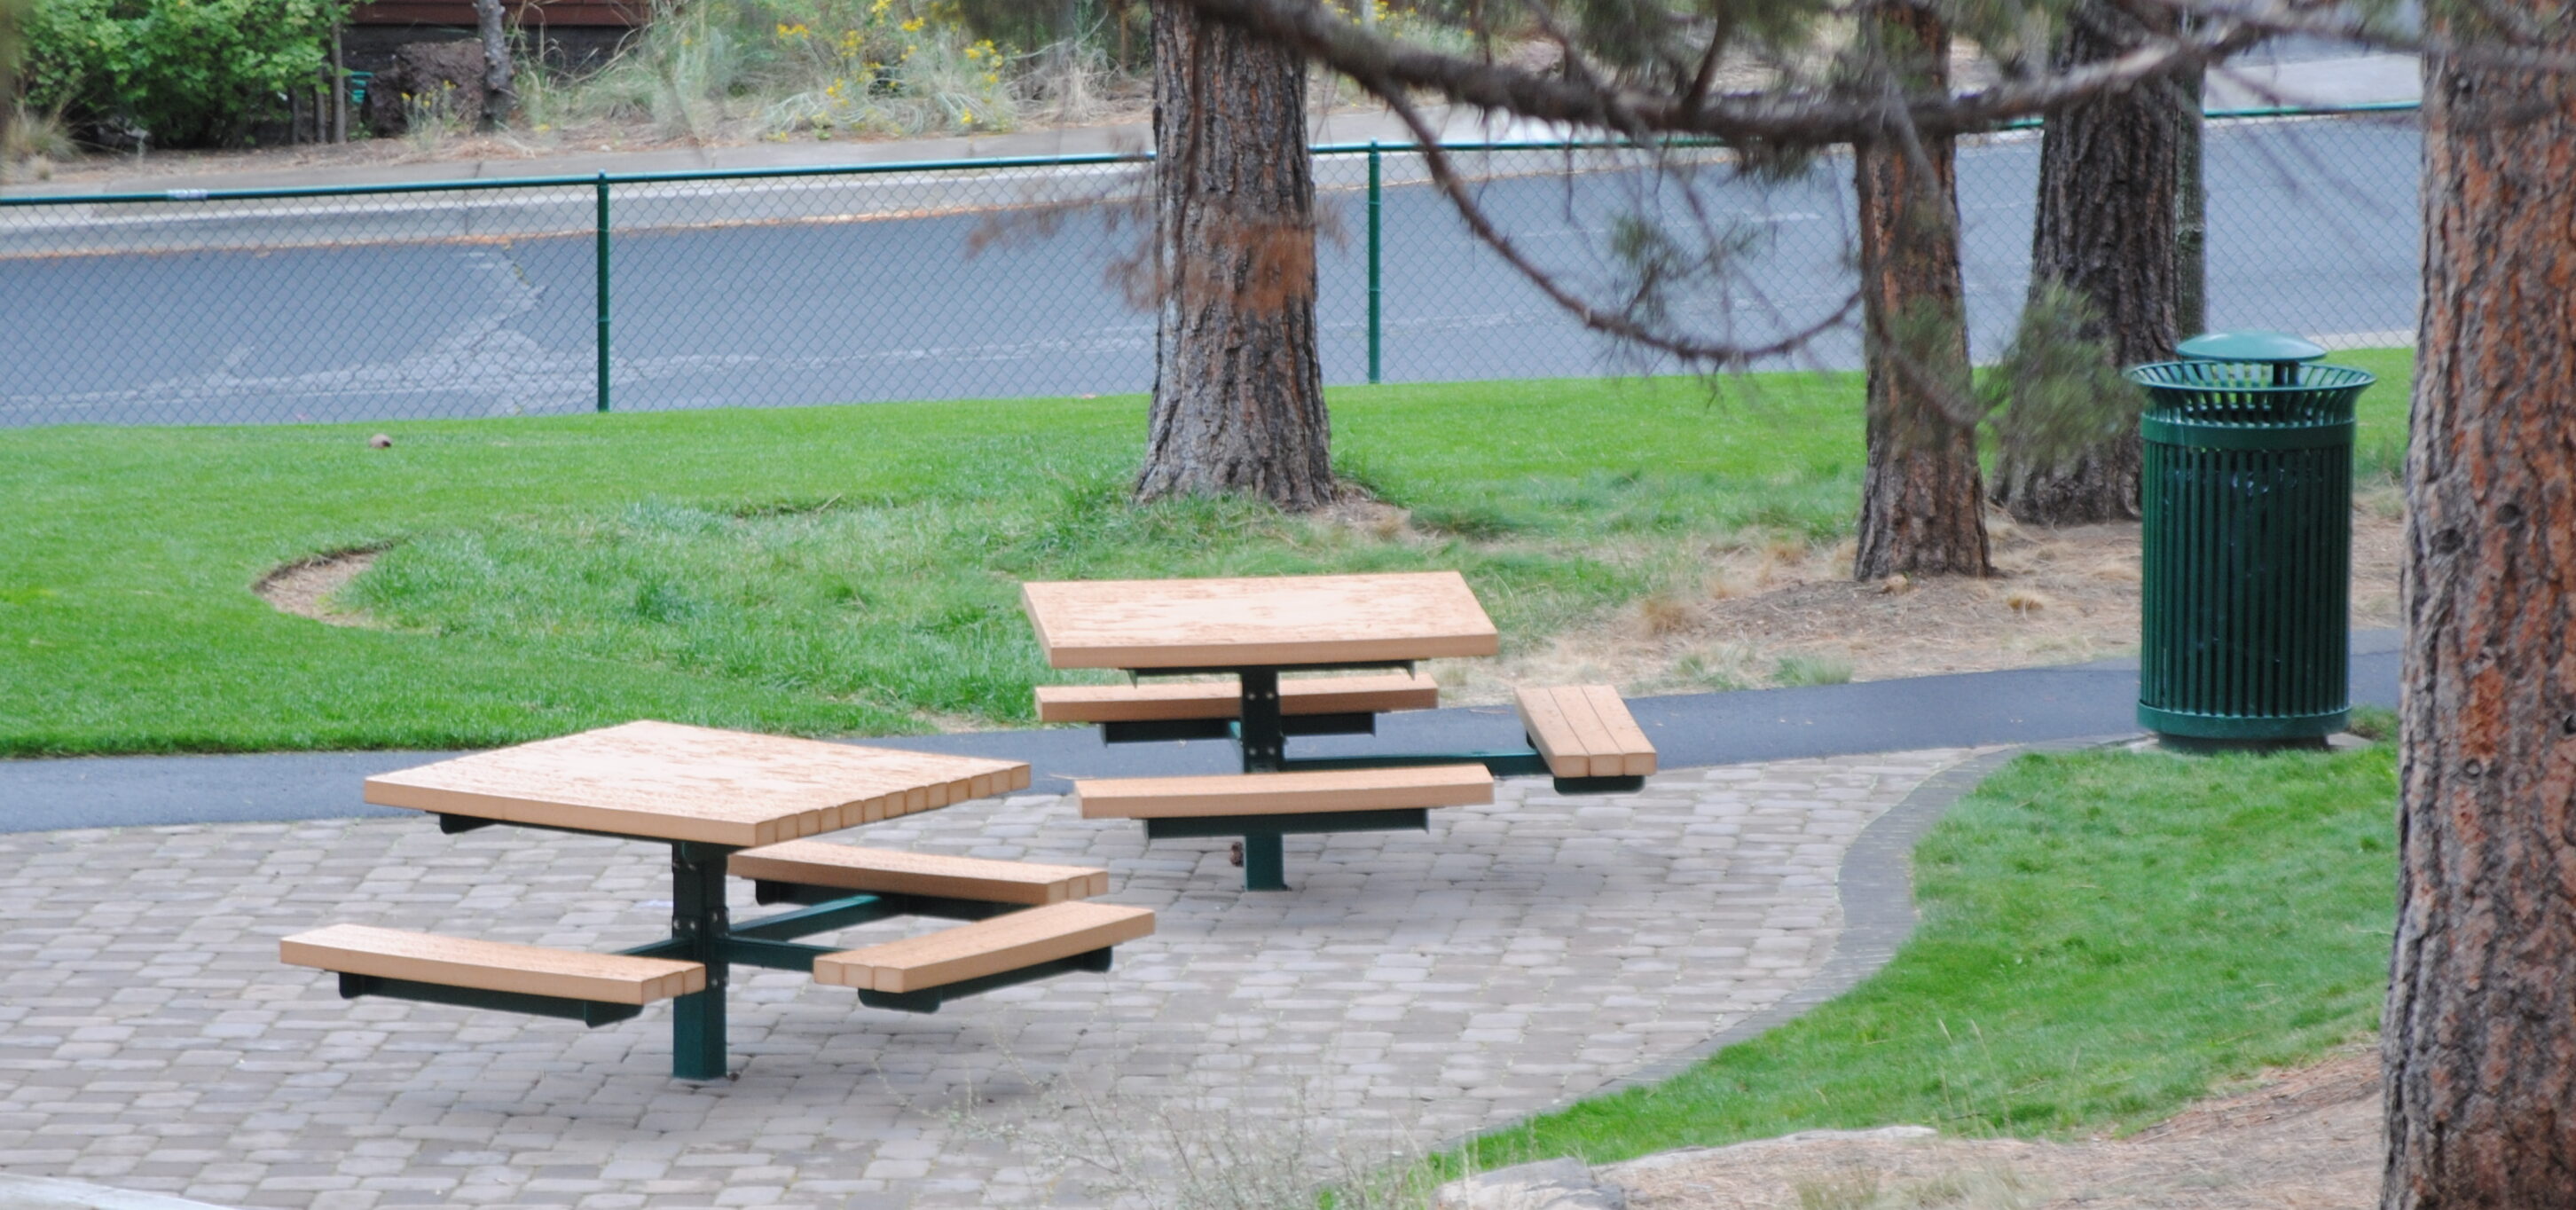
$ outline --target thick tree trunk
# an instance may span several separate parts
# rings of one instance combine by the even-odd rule
[[[2053,284],[2088,302],[2092,313],[2080,334],[2101,344],[2115,367],[2171,358],[2177,341],[2177,301],[2181,283],[2176,230],[2182,115],[2167,81],[2150,81],[2125,92],[2102,95],[2050,112],[2044,127],[2033,243],[2031,305],[2038,305]],[[2005,417],[1993,496],[2020,522],[2044,525],[2086,524],[2138,517],[2142,451],[2129,398],[2098,401],[2103,408],[2120,408],[2109,437],[2076,450],[2027,449],[2011,439],[2021,429]],[[2154,29],[2110,0],[2092,0],[2073,9],[2057,57],[2061,67],[2118,58]]]
[[[1314,195],[1305,137],[1306,73],[1300,57],[1234,27],[1206,20],[1183,0],[1157,0],[1154,10],[1157,266],[1161,294],[1157,367],[1146,457],[1134,491],[1139,502],[1176,494],[1257,493],[1290,510],[1314,509],[1333,499],[1328,425],[1316,348]]]
[[[1860,229],[1867,377],[1867,449],[1854,576],[1872,580],[1898,574],[1990,574],[1974,419],[1967,414],[1971,388],[1958,240],[1954,143],[1948,139],[1924,139],[1916,147],[1892,136],[1853,149]],[[1916,79],[1929,87],[1946,87],[1950,36],[1937,14],[1901,0],[1885,0],[1874,17],[1891,55],[1910,64]]]
[[[2404,587],[2408,639],[2403,677],[2399,908],[2383,1027],[2388,1151],[2382,1203],[2386,1210],[2546,1210],[2576,1206],[2576,488],[2576,311],[2568,306],[2576,248],[2576,76],[2464,63],[2435,53],[2425,58],[2424,300],[2413,402]],[[2503,8],[2553,37],[2552,53],[2576,49],[2553,4],[2508,0]]]
[[[17,26],[18,16],[24,5],[18,0],[0,0],[0,171],[8,168],[7,153],[12,125],[17,106],[15,71],[19,53]]]
[[[2180,340],[2208,331],[2206,312],[2206,196],[2203,171],[2205,72],[2197,70],[2178,76],[2173,91],[2179,112],[2175,230],[2177,250],[2176,331]]]
[[[501,0],[474,0],[479,36],[485,62],[484,89],[481,123],[485,129],[495,128],[516,111],[518,102],[514,80],[514,68],[508,43]]]

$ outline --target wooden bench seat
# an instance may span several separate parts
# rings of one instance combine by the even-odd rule
[[[1039,721],[1092,723],[1232,719],[1240,713],[1240,686],[1232,680],[1198,682],[1155,681],[1132,685],[1039,686],[1035,691]],[[1438,704],[1438,685],[1430,676],[1416,672],[1372,675],[1281,679],[1280,708],[1284,716],[1373,713],[1432,708]]]
[[[817,983],[859,989],[863,1004],[930,1012],[943,1000],[1031,978],[1078,969],[1106,970],[1109,947],[1152,934],[1155,914],[1149,909],[1067,900],[915,937],[823,956],[814,960],[813,973]]]
[[[1522,688],[1517,691],[1518,712],[1533,747],[1542,754],[1552,774],[1559,779],[1637,779],[1656,771],[1656,751],[1612,686],[1601,685]]]
[[[1107,892],[1109,872],[1101,869],[873,849],[812,840],[797,840],[733,853],[728,859],[728,873],[761,881],[836,888],[850,891],[1036,906],[1086,898]]]
[[[1085,818],[1134,818],[1144,822],[1148,839],[1241,836],[1234,860],[1244,868],[1247,890],[1285,890],[1281,839],[1284,835],[1328,832],[1428,829],[1427,809],[1492,802],[1493,776],[1483,764],[1445,764],[1176,777],[1075,780],[1075,791]]]
[[[1260,816],[1415,809],[1491,803],[1493,777],[1481,763],[1425,766],[1196,776],[1075,780],[1074,786],[1084,818],[1147,818]]]
[[[707,969],[696,962],[564,950],[342,923],[285,937],[279,942],[282,962],[340,973],[343,996],[373,994],[581,1019],[595,1025],[635,1015],[642,1005],[706,990]]]

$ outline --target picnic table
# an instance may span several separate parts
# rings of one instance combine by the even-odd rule
[[[1294,833],[1428,828],[1428,809],[1490,802],[1494,776],[1551,773],[1561,793],[1637,790],[1654,767],[1654,749],[1608,685],[1522,689],[1518,697],[1528,745],[1475,751],[1291,757],[1287,740],[1298,735],[1373,734],[1378,713],[1437,705],[1437,685],[1418,665],[1436,658],[1493,656],[1500,634],[1461,574],[1446,572],[1156,580],[1032,582],[1023,585],[1023,602],[1048,663],[1060,669],[1120,669],[1132,678],[1125,686],[1048,686],[1037,690],[1041,720],[1097,722],[1109,743],[1228,737],[1239,745],[1243,775],[1227,777],[1086,779],[1075,785],[1085,816],[1142,818],[1149,838],[1239,836],[1246,890],[1285,890],[1281,837]],[[1146,678],[1212,677],[1226,681],[1147,685]]]
[[[682,1079],[714,1079],[727,1073],[725,990],[734,964],[812,972],[820,983],[855,987],[862,1005],[925,1013],[956,997],[1073,970],[1106,970],[1111,945],[1151,932],[1151,911],[1081,902],[1107,888],[1104,870],[859,849],[805,838],[1028,787],[1029,765],[1018,762],[847,745],[644,721],[453,759],[367,779],[365,801],[433,813],[445,834],[503,825],[668,844],[673,881],[670,936],[609,955],[342,924],[284,939],[283,961],[338,972],[343,996],[375,995],[569,1018],[594,1026],[634,1016],[649,1002],[673,1000],[673,1073]],[[922,915],[981,923],[849,951],[794,940],[896,915]],[[757,880],[757,900],[801,905],[757,920],[734,922],[726,904],[729,872]]]

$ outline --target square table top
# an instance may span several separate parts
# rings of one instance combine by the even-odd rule
[[[1114,581],[1029,582],[1023,585],[1023,601],[1050,665],[1059,668],[1211,668],[1343,664],[1496,654],[1498,631],[1459,572],[1414,573]]]
[[[650,721],[639,721],[377,775],[366,780],[364,801],[380,805],[637,837],[747,847],[766,845],[1029,786],[1027,763],[849,745]]]

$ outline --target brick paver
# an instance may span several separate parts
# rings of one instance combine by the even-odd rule
[[[906,1207],[1085,1204],[1114,1199],[1121,1183],[1166,1180],[1176,1146],[1234,1152],[1243,1170],[1430,1145],[1554,1105],[1690,1049],[1814,976],[1840,928],[1835,872],[1852,839],[1922,780],[1968,754],[1950,750],[1666,772],[1635,796],[1557,798],[1541,780],[1506,781],[1491,808],[1434,811],[1431,832],[1289,838],[1290,893],[1245,894],[1219,840],[1145,843],[1133,822],[1082,821],[1065,799],[1030,795],[914,816],[845,834],[870,845],[1110,866],[1114,901],[1156,908],[1160,932],[1119,949],[1117,969],[998,992],[925,1017],[877,1011],[791,973],[736,969],[732,1009],[736,1080],[701,1086],[669,1079],[667,1006],[606,1028],[383,1000],[340,1001],[331,978],[276,962],[278,936],[342,920],[576,948],[609,949],[657,937],[669,904],[665,849],[500,827],[447,838],[422,818],[0,834],[11,893],[0,909],[0,1168],[244,1205],[366,1210],[382,1207]],[[854,944],[932,926],[891,922],[840,934]]]

